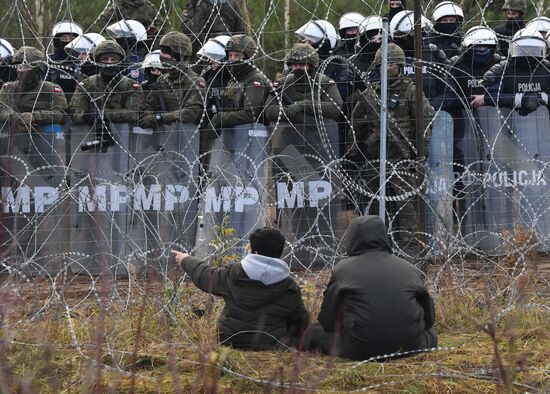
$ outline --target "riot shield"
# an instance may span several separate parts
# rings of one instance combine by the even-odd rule
[[[267,222],[267,176],[269,152],[269,136],[267,128],[261,124],[244,124],[221,130],[220,135],[214,142],[206,170],[206,182],[201,188],[196,248],[197,255],[203,257],[222,254],[232,256],[236,259],[244,254],[244,248],[252,231],[257,228],[265,226]]]
[[[506,168],[509,188],[514,189],[513,200],[519,214],[519,222],[527,232],[532,229],[536,232],[539,251],[550,252],[550,185],[550,177],[548,173],[548,166],[550,158],[550,122],[548,110],[545,106],[539,106],[537,110],[527,115],[520,115],[519,111],[513,111],[510,120],[511,126],[507,143],[502,147],[503,153],[508,159]]]
[[[341,236],[341,230],[338,222],[341,211],[339,177],[339,135],[337,122],[327,119],[315,125],[295,125],[284,123],[272,124],[272,172],[276,202],[276,223],[292,246],[288,260],[291,266],[302,267],[334,265]]]
[[[465,211],[460,219],[462,234],[465,243],[470,247],[491,255],[499,255],[505,253],[505,231],[511,229],[513,224],[513,189],[509,188],[509,183],[506,170],[509,160],[509,148],[511,131],[508,121],[510,110],[505,108],[482,107],[474,111],[474,120],[465,122],[466,127],[462,149],[464,153],[465,167],[464,171],[458,178],[464,186],[463,193]]]
[[[75,255],[71,268],[76,273],[100,274],[104,272],[118,275],[125,274],[132,257],[128,254],[133,250],[141,250],[143,239],[130,238],[127,233],[128,205],[132,202],[131,195],[133,186],[132,179],[128,177],[130,128],[128,124],[109,124],[107,128],[103,128],[100,133],[97,128],[87,126],[76,126],[72,127],[70,169],[71,199],[71,250]]]
[[[6,125],[0,134],[0,182],[1,186],[0,253],[1,272],[5,269],[13,273],[18,272],[32,274],[52,273],[63,269],[66,261],[66,253],[69,249],[69,228],[67,220],[67,186],[65,178],[65,130],[61,125],[54,124],[40,127],[36,131],[26,132],[11,130]]]
[[[139,255],[140,269],[148,267],[165,271],[172,244],[191,252],[195,244],[197,209],[198,202],[197,187],[199,167],[199,131],[197,126],[193,124],[172,123],[155,130],[135,128],[130,138],[129,176],[133,179],[134,191],[134,199],[128,214],[128,233],[131,238],[143,241]]]
[[[453,120],[449,113],[440,110],[434,118],[432,124],[432,132],[427,163],[427,178],[426,195],[428,202],[426,211],[427,217],[426,223],[429,236],[428,241],[431,250],[430,254],[442,252],[452,236],[453,218],[453,198],[452,194],[453,174]]]

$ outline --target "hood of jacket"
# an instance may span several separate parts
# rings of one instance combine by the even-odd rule
[[[358,217],[352,220],[346,232],[344,242],[344,247],[349,257],[356,256],[371,251],[382,251],[390,253],[392,252],[391,244],[389,238],[386,227],[382,221],[378,216],[370,215]]]
[[[244,271],[250,279],[258,281],[267,286],[277,283],[289,277],[290,273],[290,269],[287,263],[280,259],[257,254],[247,254],[241,262]]]

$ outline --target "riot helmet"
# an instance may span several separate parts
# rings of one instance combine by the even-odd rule
[[[490,28],[483,26],[474,26],[467,31],[462,40],[461,44],[461,48],[464,53],[472,59],[475,64],[485,64],[489,62],[496,52],[498,48],[498,39],[496,33]]]
[[[432,19],[435,23],[434,24],[434,30],[440,33],[450,35],[455,33],[461,28],[464,18],[464,14],[462,9],[460,5],[455,3],[451,1],[443,1],[436,6],[433,11],[432,15]],[[455,21],[454,22],[446,21],[449,17],[454,17]]]
[[[231,37],[228,35],[223,35],[211,38],[199,49],[199,50],[196,54],[198,58],[205,58],[211,61],[220,62],[226,58],[226,52],[225,50],[227,43]]]
[[[321,58],[325,58],[329,56],[331,50],[335,48],[337,43],[337,35],[334,26],[329,22],[325,20],[314,20],[308,22],[294,32],[298,39],[308,41],[318,52]]]
[[[144,71],[144,73],[149,84],[155,82],[162,73],[164,69],[164,66],[161,60],[160,55],[160,49],[158,49],[152,52],[151,52],[146,55],[141,67]]]
[[[547,44],[541,34],[532,27],[530,28],[525,28],[518,31],[513,37],[509,47],[508,54],[510,58],[514,58],[531,57],[541,59],[546,58]]]
[[[95,33],[86,33],[86,34],[78,36],[65,46],[64,51],[70,56],[74,58],[81,58],[81,55],[85,54],[88,55],[93,51],[95,47],[105,40],[105,38],[99,34]]]
[[[147,40],[147,33],[145,27],[139,22],[135,20],[127,20],[123,19],[107,27],[106,29],[110,37],[116,40],[121,38],[132,39],[138,42]]]
[[[359,29],[361,22],[366,18],[362,14],[355,12],[350,12],[341,16],[339,23],[339,34],[341,39],[347,40],[352,39],[356,39]],[[349,35],[348,33],[348,29],[353,29],[354,27],[357,33]]]
[[[12,61],[11,60],[14,55],[14,49],[10,42],[4,39],[0,38],[0,60],[4,60],[9,59],[10,63]]]
[[[359,28],[359,37],[358,44],[364,52],[371,53],[374,57],[374,55],[381,45],[381,41],[383,25],[382,16],[367,16],[362,22]]]
[[[414,12],[409,10],[404,10],[396,14],[390,23],[390,34],[394,39],[397,38],[407,36],[407,35],[412,36],[414,33]],[[421,18],[421,28],[424,34],[432,31],[433,27],[432,23],[429,19],[422,15]]]
[[[73,39],[78,36],[83,34],[83,31],[80,25],[72,21],[65,20],[57,23],[53,26],[52,30],[53,44],[55,48],[62,48],[66,45]]]
[[[526,26],[526,28],[530,28],[530,27],[534,28],[539,32],[540,32],[543,37],[543,38],[547,38],[548,34],[550,31],[550,18],[544,16],[540,16],[531,20]]]

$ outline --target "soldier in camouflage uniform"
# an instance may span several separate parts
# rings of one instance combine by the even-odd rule
[[[240,8],[241,7],[240,0],[189,0],[182,14],[182,31],[189,36],[193,44],[193,53],[195,54],[208,39],[217,36],[226,34],[230,35],[244,32],[243,20]]]
[[[17,81],[5,83],[0,92],[0,124],[6,125],[12,130],[18,130],[22,132],[34,131],[37,126],[50,125],[54,123],[63,124],[66,116],[67,104],[63,91],[59,85],[43,80],[46,72],[45,57],[41,51],[33,47],[23,46],[13,55],[13,64],[17,65]]]
[[[231,37],[225,48],[228,58],[226,65],[232,76],[232,80],[228,84],[221,98],[224,112],[215,114],[210,121],[210,127],[214,129],[229,128],[237,125],[251,123],[263,123],[263,112],[269,89],[269,83],[264,75],[252,64],[252,60],[257,52],[257,46],[253,39],[248,36],[240,34]]]
[[[505,0],[502,9],[506,15],[506,21],[493,29],[499,38],[499,52],[501,56],[506,57],[508,56],[509,43],[516,32],[526,27],[524,17],[527,10],[526,0]]]
[[[416,193],[417,181],[415,176],[416,164],[408,160],[417,160],[416,139],[416,116],[415,83],[403,74],[402,70],[405,65],[404,51],[395,44],[389,44],[388,51],[388,104],[387,153],[388,167],[386,185],[386,194],[390,199],[387,210],[393,233],[392,237],[403,252],[415,257],[419,250],[415,234],[418,230]],[[352,115],[353,134],[349,139],[362,157],[366,164],[366,188],[369,193],[376,194],[379,189],[379,170],[380,118],[380,98],[381,82],[377,81],[368,85],[361,95]],[[428,125],[433,113],[428,101],[424,96],[424,124]],[[374,64],[379,67],[381,63],[381,49],[376,52]],[[377,214],[378,208],[375,199],[369,197],[372,202],[370,212]],[[429,128],[425,133],[425,153],[429,143]]]
[[[169,124],[175,121],[198,124],[202,116],[206,94],[206,85],[203,79],[193,72],[190,68],[188,62],[191,56],[191,41],[185,34],[173,31],[166,34],[160,42],[160,57],[166,72],[158,79],[156,83],[149,87],[145,100],[145,106],[146,110],[140,118],[140,125],[145,128],[152,127],[162,124]]]
[[[287,58],[287,65],[291,70],[290,74],[285,77],[283,81],[274,83],[275,93],[267,105],[265,115],[267,121],[275,121],[280,117],[295,125],[299,124],[306,125],[317,131],[317,122],[314,115],[320,112],[324,118],[337,120],[341,113],[342,100],[334,80],[318,71],[319,61],[319,55],[313,47],[305,43],[297,43],[292,48]],[[313,101],[312,98],[321,98],[321,102]],[[278,105],[280,98],[282,106]]]
[[[106,7],[101,14],[96,24],[97,27],[101,30],[111,24],[123,19],[130,20],[135,20],[141,23],[147,29],[148,37],[152,38],[159,33],[163,23],[158,10],[154,4],[147,0],[112,0]]]
[[[93,125],[100,118],[116,123],[136,123],[142,101],[142,89],[140,84],[122,75],[124,70],[121,63],[125,56],[123,48],[112,40],[105,40],[93,50],[93,59],[98,65],[99,73],[84,80],[79,84],[72,98],[70,105],[75,123]]]

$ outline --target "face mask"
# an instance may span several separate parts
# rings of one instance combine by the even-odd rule
[[[229,61],[228,60],[227,65],[232,73],[235,75],[239,75],[243,72],[248,69],[249,65],[249,64],[242,60],[232,60],[234,61]]]
[[[307,74],[307,70],[305,69],[294,69],[292,72],[292,73],[297,79],[301,79],[306,77]]]
[[[456,22],[446,23],[436,22],[434,25],[434,29],[438,32],[442,33],[443,34],[451,35],[455,33],[459,29],[461,24],[460,22]]]
[[[471,54],[473,63],[482,65],[488,63],[491,59],[493,57],[494,51],[490,49],[480,50],[473,48]]]
[[[404,37],[399,37],[394,39],[394,43],[396,44],[400,47],[405,51],[410,51],[414,50],[414,37],[408,35]]]
[[[110,66],[102,65],[99,69],[99,73],[103,80],[107,82],[111,81],[114,78],[121,72],[122,68],[118,65],[114,65]]]
[[[375,41],[371,41],[367,43],[366,43],[364,47],[363,51],[365,54],[374,56],[378,50],[381,46],[381,43],[373,42]]]
[[[541,60],[541,59],[529,56],[525,56],[527,57],[519,57],[514,59],[515,66],[521,68],[525,70],[533,70],[540,64]]]
[[[37,68],[27,71],[17,71],[18,79],[21,85],[25,89],[30,89],[36,86],[40,82],[41,78],[41,71]]]

